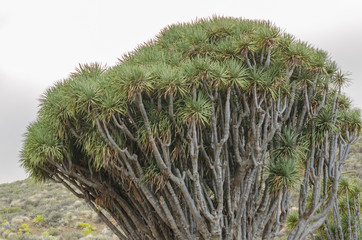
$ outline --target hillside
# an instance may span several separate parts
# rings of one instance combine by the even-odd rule
[[[344,175],[354,178],[359,181],[360,184],[362,184],[362,140],[361,140],[356,143],[356,144],[352,146],[351,151],[350,151],[348,160],[346,162],[344,169]]]
[[[118,239],[112,233],[84,201],[75,197],[64,187],[61,184],[49,183],[42,184],[36,183],[30,179],[18,181],[8,184],[0,184],[0,239],[17,239],[25,240],[48,239],[70,240],[75,239],[90,239],[99,240]]]

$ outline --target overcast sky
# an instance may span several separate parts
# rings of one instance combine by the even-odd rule
[[[270,20],[283,29],[301,39],[329,52],[333,59],[337,61],[343,70],[351,72],[352,83],[346,91],[357,107],[362,108],[362,62],[360,56],[362,52],[362,7],[359,0],[296,0],[257,0],[239,1],[221,0],[217,1],[209,0],[204,1],[190,0],[175,1],[171,0],[160,1],[156,0],[133,1],[113,0],[1,0],[0,5],[0,147],[0,183],[9,182],[26,178],[26,174],[19,165],[19,155],[26,126],[35,119],[40,95],[57,80],[65,78],[80,63],[100,62],[112,66],[122,54],[132,50],[139,44],[151,39],[163,28],[170,24],[188,21],[203,17],[218,15]]]

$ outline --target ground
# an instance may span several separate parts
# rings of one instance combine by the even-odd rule
[[[0,184],[0,239],[22,239],[26,240],[47,239],[97,239],[102,240],[117,239],[113,234],[100,219],[83,200],[77,198],[61,185],[53,183],[36,183],[30,179],[19,181],[8,184]]]

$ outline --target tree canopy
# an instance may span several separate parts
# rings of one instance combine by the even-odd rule
[[[28,127],[21,156],[21,163],[32,177],[42,181],[50,179],[62,183],[77,196],[85,199],[120,239],[255,239],[258,235],[264,239],[271,239],[278,235],[287,218],[291,193],[299,196],[298,220],[289,234],[289,239],[302,239],[321,226],[335,203],[341,171],[350,147],[358,138],[362,122],[359,110],[353,109],[347,97],[342,94],[342,89],[349,80],[327,53],[282,31],[270,22],[221,17],[213,17],[166,27],[153,39],[120,58],[117,65],[109,68],[98,63],[79,65],[76,71],[47,90],[42,97],[37,120]]]

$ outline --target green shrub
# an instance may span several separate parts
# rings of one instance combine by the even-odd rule
[[[40,224],[44,223],[45,219],[42,215],[38,215],[32,220],[36,223],[34,224]]]
[[[18,232],[21,233],[29,233],[30,231],[30,230],[27,224],[23,224],[22,223],[21,228],[18,229]]]
[[[93,228],[90,224],[86,223],[79,222],[78,221],[77,226],[82,228],[84,229],[82,233],[85,236],[92,233],[93,232]]]

